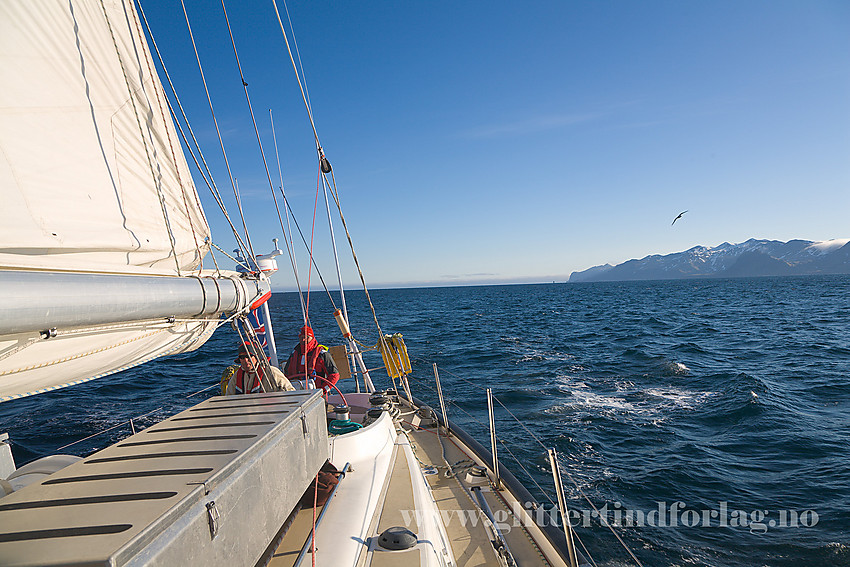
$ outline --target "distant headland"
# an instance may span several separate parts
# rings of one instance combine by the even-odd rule
[[[607,264],[571,273],[569,282],[656,280],[714,277],[746,277],[825,274],[850,274],[850,239],[837,239],[817,242],[802,240],[781,241],[751,239],[739,244],[724,243],[713,248],[697,246],[685,251],[666,255],[652,255],[639,259],[633,259],[614,266]]]

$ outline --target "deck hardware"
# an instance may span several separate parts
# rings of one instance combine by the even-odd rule
[[[370,419],[375,420],[381,417],[381,416],[386,410],[382,408],[375,408],[367,411],[367,415]]]
[[[340,406],[335,406],[333,410],[337,420],[345,421],[350,419],[350,407],[346,405],[338,405]]]
[[[369,397],[369,402],[371,406],[381,407],[389,403],[390,399],[382,393],[377,393]]]
[[[487,483],[487,476],[485,467],[476,466],[472,466],[466,470],[465,481],[469,484],[479,485]]]
[[[496,490],[500,490],[502,489],[499,471],[499,464],[497,454],[497,444],[496,440],[494,416],[493,409],[492,390],[489,388],[486,389],[487,396],[489,420],[491,444],[492,460],[494,475],[494,485]]]
[[[384,393],[385,396],[393,403],[399,403],[399,396],[397,390],[391,389],[387,389]]]
[[[428,428],[437,427],[439,430],[439,421],[436,413],[431,407],[424,405],[419,407],[416,414],[411,422],[412,423],[416,424],[417,427],[424,428]]]
[[[393,526],[383,531],[378,538],[378,545],[386,550],[396,551],[409,549],[415,546],[418,542],[418,538],[416,534],[407,528],[399,526]]]
[[[193,485],[203,486],[204,490],[204,496],[209,495],[210,492],[205,481],[192,481],[185,483],[190,486]]]
[[[314,526],[316,530],[321,523],[326,512],[330,506],[328,505],[335,495],[347,473],[352,471],[350,463],[347,462],[340,471],[341,473],[339,481],[330,494],[326,503],[317,517]],[[303,561],[310,552],[312,540],[312,529],[308,534],[307,538],[301,549],[300,553],[293,564],[293,567],[299,567]]]
[[[561,516],[567,544],[567,550],[569,555],[570,567],[578,567],[578,561],[573,538],[573,532],[569,517],[566,501],[564,496],[560,470],[555,449],[549,449],[548,453],[556,491],[558,500],[558,504]]]
[[[443,420],[443,424],[445,435],[446,437],[450,436],[450,431],[448,423],[446,408],[442,391],[441,384],[437,367],[437,363],[433,363],[433,371],[435,379]]]
[[[491,533],[492,537],[491,542],[502,565],[510,567],[516,566],[516,562],[498,526],[492,510],[483,495],[481,487],[476,486],[470,489],[479,508],[483,512],[486,525]]]
[[[304,437],[307,437],[308,435],[307,417],[302,408],[300,417],[302,425],[302,429]]]
[[[219,530],[219,512],[218,512],[214,501],[211,501],[206,504],[206,508],[208,513],[208,518],[211,536],[211,540],[216,537]]]
[[[47,340],[45,339],[53,338],[57,336],[57,329],[58,328],[54,327],[52,328],[43,330],[39,332],[39,334],[41,338]]]

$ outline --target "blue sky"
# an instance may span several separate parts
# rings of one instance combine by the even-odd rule
[[[374,287],[566,280],[572,271],[654,254],[757,238],[826,240],[850,235],[850,6],[846,1],[578,2],[293,2],[289,5],[320,138],[335,171],[343,208],[367,282]],[[309,231],[316,194],[316,162],[312,134],[270,0],[227,6],[267,155],[275,162],[267,110],[273,109],[287,195],[303,228]],[[266,251],[281,234],[219,3],[186,1],[232,166],[242,192],[255,249]],[[178,1],[143,2],[157,40],[222,190],[231,193]],[[317,215],[316,255],[326,279],[335,279],[323,204]],[[207,190],[196,180],[218,245],[232,250],[233,240]],[[335,229],[347,288],[359,286],[340,225]],[[280,258],[277,288],[293,287],[288,259]],[[689,212],[671,228],[670,221],[686,208]],[[299,266],[306,266],[303,246],[298,246]]]

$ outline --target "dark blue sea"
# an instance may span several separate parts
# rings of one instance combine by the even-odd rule
[[[644,565],[779,566],[850,565],[850,276],[714,280],[532,285],[374,290],[371,295],[384,333],[402,332],[414,362],[413,392],[437,408],[431,364],[436,363],[449,400],[448,416],[488,446],[485,386],[523,423],[522,427],[497,403],[496,418],[502,461],[543,503],[554,496],[544,446],[559,451],[570,505],[580,524],[577,534],[599,566],[634,565],[609,530],[593,518],[589,501],[609,519],[617,532]],[[237,343],[234,332],[225,326],[199,351],[166,359],[73,388],[0,404],[0,430],[9,432],[19,464],[110,427],[115,429],[62,450],[84,456],[130,434],[129,418],[142,428],[213,395],[215,389],[193,394],[218,383],[222,368],[232,362]],[[271,301],[276,337],[284,353],[295,343],[301,316],[296,294],[275,294]],[[311,295],[310,316],[322,344],[340,344],[328,295],[323,291]],[[378,342],[372,316],[362,291],[346,294],[353,332],[365,344]],[[379,366],[375,356],[366,362]]]

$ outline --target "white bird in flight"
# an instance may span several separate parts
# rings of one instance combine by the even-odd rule
[[[671,226],[678,220],[686,213],[689,211],[687,210],[680,212],[679,214],[673,221],[671,224]]]

